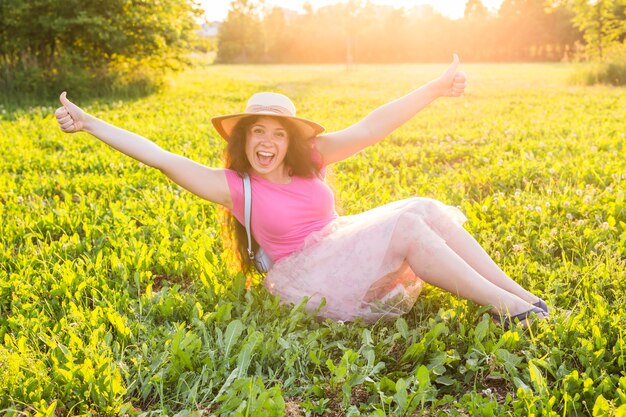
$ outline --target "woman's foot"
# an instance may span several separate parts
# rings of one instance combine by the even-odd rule
[[[539,299],[539,300],[533,303],[532,305],[539,308],[545,312],[546,313],[550,313],[550,309],[547,305],[543,299]]]
[[[549,317],[549,313],[543,309],[537,306],[535,306],[526,311],[524,311],[515,315],[510,315],[492,314],[495,321],[502,325],[505,330],[509,330],[512,326],[518,323],[527,328],[530,324],[531,319],[537,319],[541,320],[545,319]]]

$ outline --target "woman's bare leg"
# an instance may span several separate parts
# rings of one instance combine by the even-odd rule
[[[504,273],[491,258],[474,238],[464,228],[459,228],[458,232],[445,243],[476,271],[485,278],[499,287],[509,292],[530,303],[538,302],[539,298],[526,290]]]
[[[391,249],[405,257],[414,272],[424,281],[482,305],[490,304],[494,306],[493,312],[505,315],[515,315],[529,310],[531,306],[527,301],[489,281],[474,269],[460,256],[453,250],[424,222],[420,216],[407,212],[400,218],[393,236]]]

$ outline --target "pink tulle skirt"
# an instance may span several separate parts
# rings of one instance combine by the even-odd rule
[[[360,317],[370,323],[385,317],[396,317],[409,311],[419,296],[423,282],[411,269],[405,259],[406,254],[393,252],[391,243],[399,220],[404,213],[409,212],[419,217],[427,232],[417,237],[419,246],[430,247],[441,245],[459,229],[466,220],[465,216],[456,208],[428,198],[415,197],[384,205],[356,215],[340,216],[321,230],[308,236],[301,250],[278,261],[267,274],[264,283],[270,293],[280,297],[282,303],[298,304],[304,297],[308,297],[306,308],[321,317],[347,321]]]

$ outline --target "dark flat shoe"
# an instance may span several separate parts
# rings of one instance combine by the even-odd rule
[[[518,322],[523,322],[530,318],[533,314],[539,317],[543,317],[547,316],[547,312],[541,308],[537,307],[533,307],[533,308],[513,316],[496,314],[493,315],[494,319],[495,320],[500,323],[505,330],[510,330],[511,326]]]
[[[546,313],[550,313],[550,309],[547,305],[543,299],[540,299],[532,305],[541,309]]]

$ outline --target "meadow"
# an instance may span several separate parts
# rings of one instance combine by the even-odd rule
[[[412,311],[404,317],[371,325],[318,320],[299,306],[282,306],[257,282],[248,289],[245,277],[229,264],[222,237],[223,211],[172,184],[164,175],[117,152],[84,133],[67,136],[57,128],[53,113],[58,104],[0,108],[0,391],[0,412],[14,416],[112,415],[241,416],[503,416],[626,416],[626,88],[577,86],[567,83],[573,68],[565,64],[462,65],[470,80],[465,97],[439,100],[378,145],[332,167],[330,176],[342,213],[351,214],[414,195],[428,196],[459,207],[468,217],[467,228],[510,276],[555,306],[553,319],[506,331],[492,322],[488,309],[427,286]],[[348,73],[343,66],[216,66],[198,67],[172,78],[162,92],[135,100],[97,99],[68,95],[76,104],[112,123],[151,138],[162,147],[211,166],[220,166],[224,142],[211,127],[210,116],[241,111],[251,93],[267,90],[285,93],[295,101],[299,115],[321,122],[330,131],[360,120],[369,111],[439,75],[445,65],[362,66]]]

